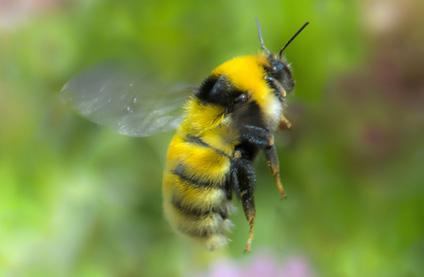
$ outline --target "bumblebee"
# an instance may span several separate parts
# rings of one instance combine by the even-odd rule
[[[280,178],[279,163],[273,134],[278,129],[290,128],[291,124],[284,115],[287,94],[293,90],[294,84],[291,68],[283,57],[284,50],[309,23],[304,24],[281,49],[278,54],[274,54],[265,47],[259,22],[257,22],[261,50],[259,54],[236,57],[220,65],[193,91],[184,86],[177,90],[147,85],[149,79],[125,73],[117,72],[114,68],[104,66],[87,71],[66,84],[61,92],[62,98],[73,106],[84,116],[93,121],[113,128],[126,135],[135,136],[148,136],[158,132],[177,128],[176,132],[169,144],[163,178],[163,202],[165,215],[173,228],[182,233],[205,244],[208,249],[212,250],[228,244],[227,232],[231,229],[232,224],[229,217],[233,209],[231,203],[234,194],[240,199],[249,227],[249,234],[244,251],[250,251],[254,234],[255,210],[254,194],[256,178],[253,162],[260,151],[264,152],[268,164],[275,179],[275,184],[281,198],[285,198],[286,193]],[[185,107],[180,113],[180,106]],[[187,100],[187,92],[191,93]],[[139,91],[143,87],[148,89]]]

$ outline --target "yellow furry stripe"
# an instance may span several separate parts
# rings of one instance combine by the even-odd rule
[[[202,140],[213,147],[222,151],[228,156],[232,156],[235,145],[239,142],[238,134],[234,128],[230,128],[229,126],[223,125],[212,130],[204,132],[201,137]]]
[[[221,184],[225,179],[226,175],[229,170],[231,164],[229,158],[208,147],[189,142],[176,135],[170,144],[168,151],[168,166],[169,170],[173,170],[179,165],[183,165],[187,174],[190,176],[203,181],[204,182],[209,182],[217,184]]]
[[[262,54],[255,55],[243,56],[234,58],[218,66],[212,73],[214,75],[224,75],[229,79],[234,86],[244,91],[249,91],[252,97],[262,108],[266,108],[269,103],[269,89],[264,79],[265,73],[262,66],[267,63],[266,57]]]
[[[183,232],[196,236],[196,235],[204,237],[209,235],[213,233],[219,233],[224,231],[223,219],[217,214],[212,213],[207,216],[193,220],[194,219],[183,214],[171,206],[165,208],[168,214],[169,219],[173,222],[176,228]]]
[[[195,208],[201,210],[209,210],[213,207],[219,205],[225,198],[225,193],[222,189],[210,187],[211,188],[199,187],[194,187],[186,182],[182,180],[177,176],[170,173],[166,173],[164,178],[163,189],[165,201],[170,202],[173,196],[180,201],[183,205]]]
[[[213,129],[222,123],[224,119],[224,108],[214,105],[201,103],[197,98],[192,98],[185,104],[186,116],[187,116],[180,126],[180,131],[183,133],[188,133],[196,135],[200,135],[204,132],[208,130]]]

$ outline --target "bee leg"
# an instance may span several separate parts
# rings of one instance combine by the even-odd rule
[[[275,179],[275,184],[280,195],[281,199],[287,198],[286,197],[286,193],[280,177],[280,168],[279,161],[276,149],[274,142],[273,136],[271,136],[269,145],[263,149],[266,157],[267,163],[270,168]]]
[[[240,130],[240,137],[242,141],[247,141],[247,142],[256,146],[259,148],[265,148],[269,146],[270,145],[270,141],[272,138],[272,136],[269,130],[265,128],[256,126],[254,125],[244,125]]]
[[[272,134],[265,128],[249,125],[244,125],[241,134],[241,138],[243,141],[247,141],[263,149],[266,157],[267,163],[270,168],[275,179],[275,184],[280,195],[281,199],[286,198],[286,193],[283,185],[280,178],[279,161],[276,149],[274,142],[274,138]]]
[[[284,100],[284,97],[285,99],[287,95],[286,91],[281,83],[274,78],[269,76],[264,79],[268,82],[268,83],[274,90],[276,94],[276,95],[280,100]]]
[[[280,119],[279,128],[280,130],[289,129],[292,127],[292,123],[283,115],[281,115]]]
[[[266,80],[270,86],[274,89],[275,92],[277,97],[283,102],[287,95],[286,91],[281,83],[274,78],[269,76],[265,78],[267,79]],[[290,129],[292,125],[290,121],[283,115],[280,118],[279,129],[282,130],[286,129]]]
[[[254,198],[254,191],[256,178],[253,166],[251,161],[247,159],[243,159],[240,152],[236,151],[234,156],[234,160],[233,162],[234,166],[231,172],[231,176],[233,187],[240,199],[242,203],[243,210],[249,225],[249,233],[248,238],[246,242],[245,248],[245,252],[250,252],[251,244],[253,240],[254,234],[254,223],[256,214]]]

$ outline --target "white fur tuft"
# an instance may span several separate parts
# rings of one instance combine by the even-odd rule
[[[270,93],[269,99],[270,97],[268,104],[269,102],[268,108],[266,111],[268,119],[269,119],[269,124],[271,128],[277,128],[283,109],[281,102],[277,99],[277,97],[271,94]]]
[[[215,234],[211,236],[206,240],[206,246],[208,249],[208,250],[212,251],[222,247],[228,244],[229,240],[224,235],[220,234]]]

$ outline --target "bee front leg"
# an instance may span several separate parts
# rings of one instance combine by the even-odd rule
[[[254,198],[254,191],[256,179],[255,172],[251,161],[243,158],[240,151],[236,150],[234,156],[233,163],[233,167],[231,171],[231,179],[233,187],[240,199],[242,203],[243,210],[249,225],[249,233],[248,238],[246,242],[245,248],[245,252],[250,252],[251,244],[253,240],[254,234],[254,223],[256,214]]]
[[[292,123],[283,115],[281,115],[279,124],[279,128],[280,130],[289,129],[292,127]]]
[[[275,92],[277,97],[283,102],[287,95],[286,91],[281,83],[274,78],[269,76],[265,78],[267,79],[266,80],[270,86],[274,89]],[[280,118],[279,126],[279,130],[290,129],[292,125],[290,121],[282,114]]]

